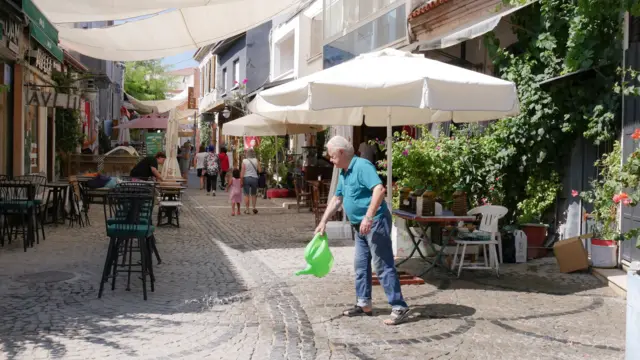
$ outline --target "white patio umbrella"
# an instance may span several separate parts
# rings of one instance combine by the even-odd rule
[[[130,136],[130,132],[129,128],[121,128],[123,129],[119,129],[118,142],[120,144],[130,143],[131,141]],[[119,126],[126,124],[129,120],[125,115],[122,115],[120,121]]]
[[[273,119],[283,119],[289,123],[328,125],[345,125],[360,126],[363,122],[369,126],[387,126],[387,147],[391,149],[392,135],[391,126],[427,124],[452,120],[456,122],[475,122],[495,119],[519,114],[519,106],[516,87],[514,83],[462,68],[426,58],[422,56],[393,49],[387,49],[380,51],[361,55],[352,60],[336,66],[261,92],[250,105],[251,111]],[[392,174],[391,151],[387,151],[387,202],[391,204],[391,192]]]
[[[179,127],[177,115],[177,111],[175,108],[170,111],[165,138],[166,143],[165,143],[167,159],[165,161],[162,171],[162,176],[164,179],[171,178],[178,178],[182,177],[177,158],[177,148],[179,144]]]
[[[225,123],[222,127],[222,131],[223,135],[232,136],[279,136],[295,134],[315,133],[324,130],[324,127],[319,125],[295,124],[291,124],[281,121],[266,118],[257,114],[250,114],[238,119]]]

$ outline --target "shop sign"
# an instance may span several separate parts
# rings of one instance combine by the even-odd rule
[[[54,63],[54,59],[50,56],[46,52],[39,48],[34,49],[36,50],[32,50],[31,65],[35,66],[39,70],[48,75],[51,75],[53,69]]]
[[[32,105],[42,107],[47,107],[51,108],[55,107],[62,108],[79,110],[81,109],[82,101],[81,97],[77,95],[49,92],[45,92],[32,90],[28,90],[27,95],[28,101],[27,105]]]
[[[0,40],[6,41],[6,47],[14,53],[18,54],[19,48],[18,41],[21,27],[19,23],[9,20],[0,21],[0,25],[1,29],[0,34]]]
[[[196,102],[195,94],[194,91],[194,87],[188,87],[188,109],[198,109]]]

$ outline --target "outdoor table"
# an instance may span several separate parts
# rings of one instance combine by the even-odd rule
[[[447,245],[440,240],[440,250],[437,250],[434,245],[441,237],[441,226],[451,224],[457,225],[460,221],[465,222],[471,222],[476,220],[476,216],[447,216],[443,215],[431,216],[421,216],[402,210],[394,210],[392,214],[405,220],[406,230],[413,244],[413,249],[407,258],[406,258],[395,264],[398,266],[409,260],[417,251],[419,256],[430,265],[418,276],[422,276],[437,266],[441,266],[449,271],[449,267],[443,262],[442,258]],[[431,250],[436,254],[432,263],[420,249],[420,245],[423,240],[426,241]],[[410,222],[415,223],[418,227],[422,236],[416,240],[415,236],[410,229]],[[427,229],[432,228],[432,236],[428,236]]]
[[[56,182],[44,184],[44,186],[49,189],[47,196],[46,204],[45,209],[49,209],[50,200],[53,193],[53,207],[52,222],[47,222],[44,224],[55,224],[56,226],[59,224],[58,217],[61,209],[62,211],[62,224],[64,224],[65,218],[64,214],[66,210],[66,201],[68,197],[68,190],[70,183]]]

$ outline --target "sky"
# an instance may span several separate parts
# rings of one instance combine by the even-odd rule
[[[166,66],[168,70],[174,70],[195,67],[199,64],[193,59],[194,50],[168,57],[162,58],[162,64]],[[147,15],[143,16],[124,20],[119,20],[113,21],[115,25],[125,23],[130,21],[134,21],[141,20],[155,15]],[[167,9],[166,12],[174,10],[175,9]]]

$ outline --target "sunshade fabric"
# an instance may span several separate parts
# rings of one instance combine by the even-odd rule
[[[296,134],[315,133],[324,129],[322,126],[314,125],[290,124],[271,119],[268,119],[256,114],[250,114],[222,125],[222,134],[229,136],[282,136],[290,134]]]
[[[187,7],[163,13],[144,19],[104,28],[86,29],[59,27],[60,42],[64,47],[94,58],[119,61],[149,60],[174,55],[188,51],[219,41],[248,30],[269,20],[283,11],[292,10],[299,4],[300,0],[213,0],[207,6]],[[65,0],[64,3],[80,3],[85,0]],[[61,9],[65,6],[56,5]],[[83,21],[79,16],[77,21]],[[91,4],[98,4],[94,0]]]
[[[361,126],[363,119],[367,126],[412,125],[449,121],[466,123],[490,120],[518,114],[519,106],[516,87],[514,83],[480,73],[394,49],[386,49],[381,51],[361,55],[352,60],[333,67],[261,92],[250,105],[251,111],[273,119],[285,119],[288,123]],[[380,71],[384,69],[393,69],[393,71]]]
[[[49,20],[55,23],[86,22],[95,21],[121,20],[153,14],[174,8],[184,8],[198,6],[203,6],[221,1],[219,0],[137,0],[133,1],[129,0],[34,0],[39,9],[46,14]]]
[[[181,175],[177,158],[177,150],[179,143],[179,129],[178,120],[176,117],[177,109],[172,109],[169,114],[167,130],[165,138],[166,142],[165,147],[167,158],[163,166],[161,174],[163,178],[179,178]]]
[[[168,100],[157,100],[141,101],[126,93],[129,103],[138,111],[142,113],[164,113],[170,111],[170,110],[187,102],[187,98],[180,98]]]

